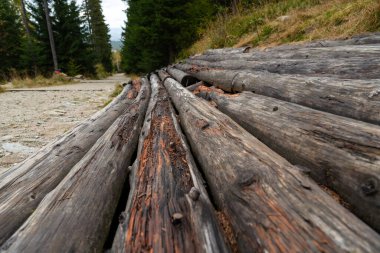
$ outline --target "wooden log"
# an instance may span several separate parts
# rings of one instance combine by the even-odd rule
[[[93,145],[98,140],[121,113],[131,104],[139,89],[139,83],[135,82],[133,87],[127,85],[119,96],[111,103],[106,107],[64,135],[18,165],[0,175],[0,245],[16,231],[32,213],[46,194],[53,190],[72,168],[87,152]]]
[[[276,59],[265,61],[226,60],[224,61],[212,62],[200,60],[189,59],[185,61],[188,64],[196,65],[209,68],[218,68],[234,70],[246,70],[267,71],[272,73],[287,74],[299,74],[313,76],[326,76],[353,79],[380,79],[380,58],[375,57],[370,59],[360,58],[334,59],[330,58],[321,60],[322,59]]]
[[[376,32],[378,33],[365,34],[354,36],[353,37],[348,39],[332,40],[325,40],[315,41],[307,43],[296,44],[292,44],[277,46],[270,48],[265,49],[268,51],[279,51],[286,50],[284,51],[296,49],[300,47],[310,48],[319,47],[330,47],[343,46],[358,45],[379,44],[380,42],[380,33]]]
[[[133,167],[130,179],[131,188],[127,206],[114,243],[113,252],[141,252],[146,250],[154,252],[229,252],[219,228],[213,208],[209,200],[200,175],[179,127],[168,96],[157,76],[153,74],[150,79],[152,86],[152,95],[139,143],[138,157]]]
[[[168,73],[185,87],[192,85],[200,81],[193,76],[192,76],[178,69],[169,67],[167,70]]]
[[[132,155],[137,147],[138,137],[145,115],[149,99],[150,90],[147,79],[143,79],[141,90],[134,102],[125,109],[123,113],[111,126],[83,158],[70,172],[65,178],[52,192],[47,195],[26,222],[2,246],[2,252],[102,252],[105,240],[106,240],[119,198],[128,174],[128,166],[131,162]]]
[[[205,84],[203,81],[199,81],[201,82],[198,82],[194,84],[187,87],[186,86],[187,90],[192,91],[193,91],[198,87],[202,85],[206,85]]]
[[[245,47],[235,48],[226,48],[212,49],[206,50],[203,54],[207,55],[224,54],[230,54],[243,53],[250,52],[248,51],[252,48],[248,46]]]
[[[196,60],[204,60],[213,62],[218,61],[232,60],[236,60],[257,61],[264,60],[264,61],[276,59],[322,59],[351,58],[355,57],[358,58],[362,58],[366,59],[376,57],[380,57],[380,43],[375,45],[356,45],[332,47],[323,47],[309,48],[301,47],[295,48],[291,50],[277,50],[279,51],[271,50],[262,50],[258,49],[249,53],[229,54],[198,55],[190,58]]]
[[[346,80],[324,77],[312,77],[293,75],[282,75],[260,71],[252,72],[247,72],[204,68],[200,68],[190,65],[176,65],[181,69],[195,76],[199,79],[209,83],[227,92],[232,92],[251,91],[255,93],[272,97],[310,107],[316,109],[376,124],[380,124],[380,79],[368,80]]]
[[[166,78],[165,86],[180,116],[180,123],[201,166],[215,203],[230,220],[236,236],[240,252],[378,252],[380,248],[380,236],[324,192],[311,180],[287,161],[263,144],[228,117],[201,99],[196,97],[171,78]]]
[[[226,95],[215,92],[210,89],[209,97],[216,103],[218,109],[229,116],[261,141],[293,164],[307,168],[311,175],[316,181],[333,189],[350,205],[353,212],[373,228],[380,232],[380,194],[379,189],[380,185],[380,127],[374,125],[319,111],[295,104],[247,92],[234,95]]]

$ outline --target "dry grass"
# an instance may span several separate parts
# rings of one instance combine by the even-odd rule
[[[362,33],[380,31],[380,2],[377,0],[284,0],[277,3],[269,3],[259,7],[244,11],[237,15],[233,15],[227,13],[219,15],[216,20],[209,24],[200,40],[193,44],[193,46],[181,53],[179,57],[184,58],[194,54],[200,53],[210,48],[227,47],[239,47],[247,45],[263,47],[288,43],[313,40],[318,39],[328,39],[343,38]],[[286,20],[278,20],[282,16],[288,16]]]
[[[123,90],[124,88],[122,84],[118,83],[116,84],[115,85],[115,86],[114,90],[110,95],[108,100],[104,103],[103,107],[107,106],[108,104],[112,102],[114,98],[118,96]]]
[[[0,84],[0,93],[5,92],[5,88],[3,88]]]
[[[22,78],[13,78],[11,82],[14,88],[33,88],[38,87],[53,86],[66,84],[74,82],[71,79],[64,76],[58,75],[54,75],[50,78],[47,78],[42,76],[38,76],[34,78],[28,78],[30,77]]]

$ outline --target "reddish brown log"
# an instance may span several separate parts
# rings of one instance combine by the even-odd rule
[[[208,198],[201,178],[176,120],[174,112],[166,92],[156,75],[151,75],[152,95],[141,136],[139,146],[138,157],[133,167],[130,180],[131,188],[128,202],[123,220],[119,227],[113,247],[113,252],[140,252],[144,251],[159,252],[229,252],[224,242],[222,234],[219,230],[213,208]]]
[[[188,91],[172,78],[166,78],[165,85],[180,115],[180,122],[189,140],[192,150],[196,156],[202,168],[214,199],[217,205],[230,220],[236,236],[240,252],[376,252],[380,250],[380,236],[324,192],[319,187],[283,158],[267,147],[225,115]]]

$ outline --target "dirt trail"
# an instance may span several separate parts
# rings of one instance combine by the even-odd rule
[[[114,89],[116,83],[123,83],[128,81],[129,79],[120,73],[103,80],[84,80],[79,83],[67,85],[14,90],[0,94],[0,173],[17,163],[22,161],[33,153],[93,114],[103,107],[104,103],[108,100],[110,95]]]

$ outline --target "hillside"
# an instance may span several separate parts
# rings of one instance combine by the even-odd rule
[[[241,7],[237,15],[227,11],[220,14],[200,31],[200,39],[190,47],[179,54],[178,58],[184,58],[204,51],[211,48],[234,47],[239,47],[247,45],[264,47],[278,45],[286,43],[317,40],[318,39],[327,39],[344,38],[363,33],[370,32],[380,31],[380,2],[376,0],[291,0],[287,1],[279,1],[256,6],[251,4],[249,7]]]

